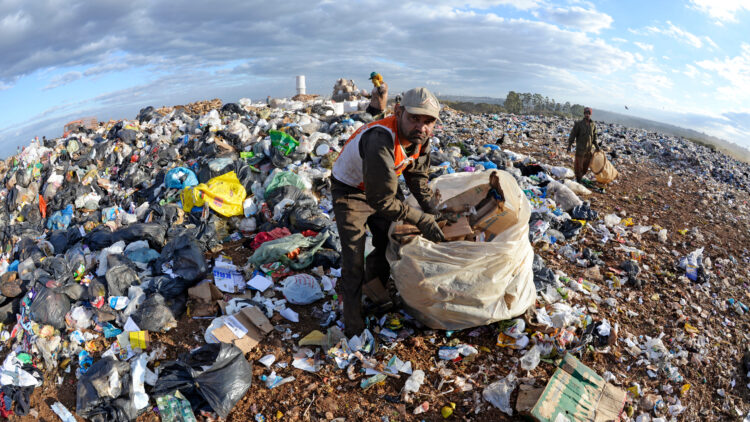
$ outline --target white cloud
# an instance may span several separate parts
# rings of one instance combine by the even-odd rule
[[[696,78],[699,74],[700,76],[700,72],[695,66],[688,64],[686,66],[687,71],[686,69],[683,73],[692,79]]]
[[[671,21],[666,21],[667,27],[663,28],[652,26],[644,28],[651,33],[659,33],[668,36],[677,40],[691,45],[696,48],[702,48],[704,44],[704,40],[701,38],[675,25]]]
[[[634,41],[633,44],[645,51],[653,51],[654,47],[653,45]]]
[[[84,76],[80,71],[71,71],[66,73],[55,76],[51,79],[49,84],[42,89],[44,90],[48,90],[52,89],[71,83],[80,79]]]
[[[628,42],[629,41],[623,38],[615,37],[610,39],[612,40],[610,41],[624,43]]]
[[[714,72],[717,76],[727,81],[730,84],[718,88],[717,92],[721,94],[725,100],[740,105],[750,100],[750,44],[744,42],[741,47],[741,51],[740,55],[733,57],[726,57],[723,59],[705,60],[695,63],[703,69]]]
[[[691,7],[704,13],[715,19],[715,23],[720,25],[726,22],[734,23],[738,23],[737,14],[743,11],[750,11],[750,3],[746,0],[690,0],[690,5]]]
[[[372,70],[380,70],[395,92],[428,83],[450,93],[503,96],[508,90],[540,92],[557,97],[599,94],[584,81],[630,68],[636,61],[634,55],[591,33],[611,26],[612,18],[588,5],[566,9],[550,8],[549,21],[501,17],[486,10],[499,5],[524,10],[549,9],[546,2],[539,0],[468,0],[459,2],[443,0],[429,4],[408,0],[383,6],[380,0],[362,0],[358,2],[265,2],[258,0],[236,1],[223,7],[180,0],[135,0],[128,4],[58,0],[18,1],[15,7],[23,11],[15,21],[45,22],[34,26],[33,35],[27,37],[23,25],[8,25],[7,31],[19,41],[10,44],[0,36],[0,88],[33,73],[51,89],[76,81],[88,89],[91,85],[80,83],[101,74],[133,70],[129,77],[111,88],[114,93],[104,95],[94,89],[77,91],[63,110],[47,102],[36,107],[49,111],[42,117],[32,107],[27,115],[36,115],[27,125],[64,116],[77,110],[103,118],[134,116],[142,106],[176,104],[214,97],[235,101],[242,97],[264,98],[268,95],[293,95],[294,75],[306,74],[309,92],[329,94],[333,81],[342,76],[367,84],[366,77]],[[357,20],[356,30],[340,25],[367,10],[367,19]],[[0,0],[0,17],[18,13]],[[0,126],[17,125],[27,116],[18,116]],[[9,106],[0,96],[0,109]],[[498,40],[483,44],[476,40]]]
[[[709,37],[707,36],[703,37],[703,38],[707,44],[715,49],[719,49],[719,46]]]
[[[534,16],[536,17],[566,26],[576,28],[586,32],[591,32],[598,33],[603,29],[609,28],[613,22],[613,18],[607,14],[591,9],[585,9],[581,7],[576,6],[569,8],[548,8],[533,12]]]
[[[537,8],[542,4],[542,0],[466,0],[457,3],[476,9],[488,9],[497,6],[510,6],[520,10],[528,10]],[[456,4],[456,1],[446,1],[446,3],[452,4]]]

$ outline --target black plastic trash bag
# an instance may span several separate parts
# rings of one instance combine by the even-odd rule
[[[186,234],[181,234],[170,242],[163,248],[159,259],[154,262],[154,267],[157,273],[163,273],[162,267],[166,264],[171,270],[174,275],[194,283],[201,280],[208,270],[204,255],[202,250],[194,238]]]
[[[597,219],[598,213],[590,208],[590,203],[587,201],[575,207],[574,207],[571,213],[572,218],[574,219],[592,221]]]
[[[319,249],[315,254],[313,260],[312,266],[315,267],[322,266],[326,269],[331,268],[340,268],[341,264],[341,257],[340,253],[332,249]]]
[[[105,276],[108,294],[111,296],[127,296],[129,287],[134,284],[140,284],[140,281],[136,272],[131,268],[125,265],[118,265],[108,268]],[[108,266],[110,261],[108,256]],[[112,262],[116,262],[114,259]]]
[[[66,327],[65,316],[70,310],[71,306],[70,298],[65,294],[56,292],[41,285],[37,294],[30,306],[31,319],[41,324],[48,324],[59,329],[63,329]]]
[[[221,111],[224,113],[234,113],[242,115],[242,114],[246,114],[245,110],[240,107],[237,103],[227,103],[222,106]]]
[[[295,206],[289,215],[289,221],[294,231],[301,232],[307,230],[311,230],[317,232],[321,232],[327,227],[333,224],[332,220],[324,215],[319,208],[311,206]]]
[[[566,220],[562,225],[559,230],[565,237],[566,239],[570,239],[576,236],[583,226],[580,222],[572,220]]]
[[[160,224],[154,223],[137,223],[128,226],[115,232],[116,241],[122,240],[128,243],[141,240],[147,240],[152,248],[160,249],[165,245],[166,228]]]
[[[164,297],[157,293],[147,296],[147,298],[131,316],[140,329],[155,332],[165,332],[172,328],[176,327],[178,315],[175,316],[172,309],[165,303]]]
[[[288,199],[295,201],[295,205],[302,200],[309,197],[306,193],[297,187],[292,185],[285,185],[276,188],[266,194],[265,199],[270,209],[272,209],[284,199]],[[315,204],[314,198],[311,203]]]
[[[63,255],[59,255],[57,256],[49,257],[45,259],[40,263],[39,267],[43,269],[49,273],[55,280],[62,280],[72,275],[73,271],[69,266]]]
[[[544,290],[548,286],[555,286],[555,274],[551,269],[547,267],[542,257],[535,253],[533,261],[532,268],[534,276],[534,283],[537,292]]]
[[[87,234],[84,238],[84,242],[91,250],[96,251],[109,247],[117,241],[117,236],[106,226],[100,226]]]
[[[95,422],[127,422],[135,420],[138,416],[138,412],[129,397],[131,388],[130,369],[130,364],[119,361],[113,357],[108,356],[94,363],[81,378],[77,383],[76,412],[79,416]]]
[[[53,246],[56,254],[61,254],[65,252],[68,247],[68,236],[66,230],[56,230],[51,233],[49,237],[49,241]]]
[[[22,297],[17,297],[15,298],[4,298],[2,304],[0,304],[0,322],[5,323],[16,322],[16,314],[20,314],[20,308]]]
[[[146,286],[144,290],[148,293],[158,293],[167,298],[172,298],[181,296],[184,292],[195,284],[193,281],[187,280],[180,277],[172,278],[165,275],[144,279],[142,284]]]
[[[252,378],[252,368],[240,349],[233,345],[222,343],[217,344],[208,344],[189,353],[184,354],[176,361],[169,362],[163,365],[159,378],[152,391],[152,396],[157,397],[179,390],[190,402],[194,412],[209,407],[221,417],[225,418],[250,387]]]

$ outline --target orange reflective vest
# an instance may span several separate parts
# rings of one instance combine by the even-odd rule
[[[359,152],[359,143],[363,135],[369,130],[378,127],[386,129],[393,139],[394,157],[394,171],[398,177],[408,165],[419,157],[421,151],[422,145],[418,145],[413,155],[408,156],[399,141],[396,114],[385,118],[365,125],[361,127],[350,136],[334,164],[332,172],[334,178],[350,186],[364,190],[363,164],[363,160]]]

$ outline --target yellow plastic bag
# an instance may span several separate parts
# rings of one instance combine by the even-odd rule
[[[238,179],[235,172],[233,171],[209,180],[206,184],[202,184],[192,187],[187,187],[182,191],[181,196],[184,211],[189,212],[193,207],[207,205],[216,212],[226,217],[230,217],[239,215],[243,215],[243,203],[246,197],[246,192],[243,186]]]

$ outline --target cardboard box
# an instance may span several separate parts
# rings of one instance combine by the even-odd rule
[[[476,221],[472,226],[475,232],[484,232],[485,236],[485,241],[490,241],[495,237],[516,223],[518,219],[518,212],[511,210],[506,207],[504,202],[490,201],[477,210],[477,216]]]
[[[467,217],[464,216],[459,218],[457,222],[447,224],[442,228],[444,236],[447,241],[452,241],[467,240],[467,238],[473,238],[474,232],[470,226],[469,221]]]
[[[482,184],[474,187],[442,202],[437,208],[442,212],[460,213],[468,211],[472,208],[477,206],[487,195],[491,189],[489,184]]]
[[[623,410],[626,398],[626,392],[607,382],[593,370],[583,364],[571,354],[567,353],[548,383],[541,396],[531,411],[531,416],[536,420],[541,422],[570,421],[590,421],[594,422],[619,421]]]
[[[217,303],[223,312],[226,305],[224,301],[224,295],[213,283],[206,281],[188,289],[189,298],[192,299],[189,309],[191,317],[199,317],[215,315],[217,311]]]
[[[247,307],[226,319],[224,324],[213,331],[212,334],[220,341],[226,343],[233,344],[239,348],[245,353],[250,352],[265,336],[273,327],[267,317],[257,307]]]

